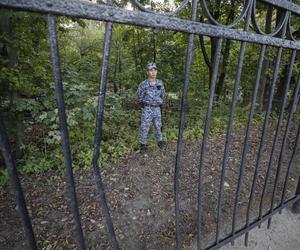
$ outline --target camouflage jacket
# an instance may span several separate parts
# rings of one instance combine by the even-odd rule
[[[165,94],[165,91],[163,83],[161,80],[156,80],[156,84],[155,85],[151,85],[149,80],[145,80],[139,84],[137,93],[138,99],[138,100],[144,104],[149,105],[162,105],[163,103],[164,98]]]

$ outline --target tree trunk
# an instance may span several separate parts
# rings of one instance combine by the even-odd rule
[[[22,158],[23,154],[22,145],[23,147],[24,137],[24,125],[23,123],[24,117],[23,113],[19,112],[16,112],[15,117],[16,130],[15,133],[16,134],[15,155],[16,159],[18,159]],[[19,93],[15,92],[14,91],[13,96],[14,102],[18,102],[18,100],[20,97]]]
[[[214,62],[213,60],[216,48],[216,44],[217,38],[212,37],[210,38],[211,42],[211,50],[210,57],[211,59],[209,61],[209,57],[205,47],[204,40],[202,35],[199,35],[199,45],[203,54],[206,65],[207,64],[209,72],[209,88],[211,88],[210,83],[211,85],[212,73],[212,68],[214,64]],[[213,13],[213,17],[217,20],[219,19],[220,15],[220,7],[221,1],[219,0],[215,0],[216,7],[216,11]],[[203,22],[203,18],[201,15],[200,21]]]
[[[227,69],[229,62],[230,52],[231,42],[230,40],[226,40],[226,41],[223,58],[221,68],[221,70],[218,81],[216,85],[216,96],[219,100],[219,98],[224,92],[224,85]]]
[[[267,72],[271,65],[269,58],[266,56],[264,57],[261,73],[261,78],[259,87],[257,95],[257,110],[260,112],[265,111],[267,107],[267,103],[263,100],[268,100],[270,83],[270,78],[267,74]],[[266,21],[265,30],[268,33],[272,32],[271,31],[271,24],[273,12],[272,6],[268,6]]]
[[[285,87],[287,83],[288,77],[289,65],[285,65],[284,68],[283,74],[280,78],[280,80],[278,84],[276,92],[274,96],[273,103],[272,107],[274,111],[279,111],[280,109],[281,104],[283,96],[284,96],[285,88]]]
[[[211,70],[211,63],[209,57],[205,48],[204,37],[203,35],[199,35],[199,46],[202,52],[204,59],[205,62],[209,70],[210,72]]]
[[[291,78],[291,86],[294,85],[294,90],[292,95],[290,99],[286,110],[290,113],[291,112],[293,112],[292,107],[294,97],[295,98],[299,99],[297,100],[296,101],[296,107],[297,107],[299,100],[300,93],[299,91],[297,96],[294,95],[296,95],[297,81],[297,77],[293,76]]]
[[[122,63],[121,56],[121,52],[119,49],[118,54],[118,72],[121,73],[122,71]],[[122,87],[121,82],[123,81],[119,81],[119,91]]]
[[[139,58],[139,71],[141,74],[145,71],[142,70],[144,66],[147,63],[144,63],[142,52],[142,50],[140,48],[136,47],[138,49],[137,58]],[[140,31],[138,29],[137,31],[137,41],[138,41],[136,46],[140,45],[142,44]]]
[[[284,66],[283,74],[279,81],[278,86],[276,92],[274,96],[272,108],[273,108],[273,110],[278,112],[280,109],[284,95],[285,89],[287,84],[289,67],[293,67],[288,64]],[[295,78],[297,78],[296,76],[292,76],[290,80],[290,88],[291,90],[294,82],[296,83]],[[291,110],[292,106],[292,101],[295,94],[293,91],[293,96],[290,100],[288,106],[287,105],[288,110]],[[297,63],[297,60],[296,59],[294,65],[298,64]]]
[[[222,54],[223,54],[221,69],[216,85],[216,97],[218,100],[223,91],[223,88],[225,80],[227,68],[229,60],[230,54],[231,41],[230,40],[226,40],[225,48],[224,49]],[[211,82],[212,76],[212,68],[215,62],[213,60],[215,54],[216,48],[216,43],[217,39],[212,37],[211,40],[211,53],[210,57],[211,59],[210,61],[205,47],[203,36],[199,35],[199,44],[203,54],[204,58],[209,70],[209,77],[210,81],[208,82]],[[233,0],[230,4],[234,7],[232,8],[231,8],[226,21],[226,25],[233,21],[235,13],[235,0]],[[218,20],[221,14],[220,11],[220,1],[218,0],[216,2],[216,6],[217,8],[213,15],[216,20]],[[203,21],[203,17],[199,20]]]
[[[11,41],[14,37],[14,31],[12,26],[11,19],[9,15],[2,15],[0,18],[0,33],[5,35],[10,39],[3,39],[1,52],[1,56],[7,60],[5,67],[9,69],[13,69],[17,63],[18,59],[17,60],[17,55],[16,48],[12,47]],[[15,151],[15,156],[18,160],[22,155],[22,148],[24,135],[23,114],[14,110],[13,113],[13,119],[9,122],[13,125],[10,127],[14,128],[13,134],[13,138],[15,138],[15,147],[13,147],[13,151]],[[4,91],[3,95],[7,95],[10,100],[10,108],[11,110],[19,98],[19,94],[18,91],[13,89],[13,87],[8,86],[12,84],[7,81],[0,83],[6,86],[6,94]],[[8,112],[13,112],[10,110],[8,110]]]
[[[267,71],[270,67],[270,62],[268,58],[265,58],[263,62],[261,73],[261,78],[259,88],[257,95],[257,108],[259,112],[265,111],[267,107],[267,102],[264,101],[267,100],[269,95],[270,81],[272,80],[270,76],[268,74],[267,76]]]
[[[204,36],[202,35],[197,36],[199,37],[199,46],[203,55],[204,59],[205,62],[208,68],[209,74],[209,79],[208,84],[210,84],[212,75],[212,64],[210,60],[209,56],[205,47],[204,38]],[[204,22],[204,19],[202,15],[200,18],[200,22]],[[211,87],[209,86],[208,86],[209,88]]]
[[[225,96],[224,85],[230,56],[231,40],[227,39],[225,45],[225,47],[223,51],[223,56],[222,61],[220,74],[218,80],[216,84],[216,97],[218,100],[223,93]],[[226,21],[226,25],[230,24],[234,19],[235,13],[235,9],[236,0],[232,0],[231,2],[232,8],[231,7]]]
[[[156,36],[154,32],[152,30],[152,36],[153,50],[153,62],[156,62]]]
[[[281,106],[284,95],[285,89],[287,84],[289,67],[295,67],[293,66],[298,64],[297,63],[298,57],[296,57],[295,60],[294,64],[295,65],[290,65],[288,61],[286,65],[284,65],[284,67],[283,74],[279,81],[278,86],[275,93],[272,107],[274,111],[279,111]],[[276,24],[278,24],[281,18],[285,13],[283,11],[279,11],[277,16],[276,19]],[[291,87],[292,89],[292,85],[293,75],[290,80],[291,82],[290,88]],[[288,108],[290,105],[289,103]]]
[[[212,37],[211,38],[211,69],[209,73],[210,75],[210,82],[211,84],[212,74],[212,70],[214,63],[215,65],[214,57],[216,50],[217,40],[219,39]],[[216,19],[214,20],[218,20],[221,14],[220,12],[220,8],[221,0],[215,0],[216,6],[216,10],[213,14],[213,17]],[[211,89],[211,86],[208,87]]]
[[[118,91],[117,82],[116,84],[116,79],[118,64],[118,54],[119,52],[117,48],[117,53],[115,57],[114,69],[113,76],[113,87],[114,93],[117,93]]]
[[[135,29],[133,29],[133,35],[134,51],[134,56],[135,54],[134,58],[135,64],[135,69],[137,73],[138,71],[138,67],[139,69],[138,65],[138,61],[137,60],[138,56],[137,49],[136,38]]]

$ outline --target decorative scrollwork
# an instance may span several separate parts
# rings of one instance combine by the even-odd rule
[[[254,29],[258,34],[261,34],[270,36],[274,36],[278,34],[282,29],[284,25],[285,25],[289,18],[289,14],[288,11],[285,11],[284,15],[282,15],[277,26],[276,26],[274,31],[270,33],[266,33],[261,30],[258,25],[256,18],[256,0],[254,0],[253,4],[252,15],[252,21]]]
[[[241,13],[239,17],[234,21],[230,24],[226,25],[220,23],[216,20],[215,19],[211,14],[208,8],[205,0],[200,0],[200,3],[203,11],[205,15],[211,23],[220,26],[230,28],[235,26],[241,22],[241,21],[246,15],[249,9],[250,3],[251,5],[252,0],[245,0],[243,8]]]
[[[287,28],[286,37],[291,40],[298,41],[296,37],[293,34],[291,22],[291,11],[282,9],[280,10],[283,11],[279,21],[278,21],[274,30],[269,33],[263,31],[259,26],[257,19],[257,6],[256,4],[257,0],[244,0],[241,13],[235,20],[230,23],[226,25],[221,23],[213,17],[208,7],[206,0],[199,0],[200,6],[201,6],[202,12],[211,24],[227,28],[235,28],[251,11],[251,20],[252,26],[254,30],[257,34],[265,35],[271,37],[278,35],[283,29]],[[145,7],[139,0],[131,0],[131,3],[141,11],[151,13],[157,13],[169,16],[174,16],[180,13],[192,0],[184,0],[174,11],[168,12],[157,12]],[[260,0],[265,3],[270,4],[268,1]]]
[[[287,38],[289,38],[295,41],[296,41],[296,39],[293,35],[292,29],[291,26],[291,20],[290,22],[291,16],[290,11],[286,10],[284,10],[284,12],[277,24],[274,31],[267,33],[262,31],[259,26],[256,17],[256,0],[245,0],[244,3],[242,11],[238,18],[230,24],[226,25],[220,23],[213,17],[208,8],[206,2],[206,0],[200,0],[201,7],[204,14],[207,18],[211,24],[228,28],[232,28],[239,24],[247,15],[250,10],[251,12],[251,19],[253,26],[254,30],[256,33],[273,37],[277,35],[284,29],[285,25],[287,25]],[[252,3],[252,7],[250,9],[249,5],[250,7]]]
[[[289,16],[287,30],[287,37],[292,40],[294,41],[298,41],[300,40],[296,38],[293,34],[294,33],[292,29],[292,15],[290,14]],[[300,33],[299,30],[298,32]],[[299,28],[300,30],[300,27]]]

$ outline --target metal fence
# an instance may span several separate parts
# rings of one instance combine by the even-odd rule
[[[199,163],[197,238],[197,249],[203,249],[203,231],[201,225],[203,214],[203,171],[207,151],[208,135],[210,127],[216,82],[221,54],[222,39],[228,39],[240,41],[240,47],[230,117],[227,132],[218,198],[216,235],[214,244],[204,248],[211,249],[218,248],[246,233],[245,241],[247,244],[248,236],[248,231],[267,220],[271,221],[271,217],[288,205],[295,203],[295,208],[299,207],[300,191],[300,178],[296,194],[290,199],[286,199],[287,184],[292,164],[298,149],[300,133],[300,124],[293,149],[287,168],[280,205],[275,206],[275,196],[278,189],[278,182],[287,145],[287,138],[291,128],[291,122],[299,101],[300,76],[298,76],[291,108],[289,112],[280,151],[272,195],[271,206],[267,213],[263,214],[263,207],[275,149],[279,142],[279,134],[284,121],[284,116],[291,79],[297,53],[300,49],[300,42],[296,40],[291,29],[291,15],[300,16],[300,6],[289,1],[277,0],[262,0],[266,4],[271,5],[281,10],[283,14],[276,27],[274,32],[267,34],[259,29],[256,18],[256,0],[245,0],[240,16],[230,25],[224,25],[215,20],[209,10],[205,0],[200,0],[201,9],[211,24],[201,23],[196,20],[198,7],[197,0],[184,0],[180,6],[172,13],[157,13],[148,9],[137,0],[130,1],[139,11],[134,11],[114,7],[112,0],[108,0],[106,4],[95,4],[88,2],[72,0],[29,0],[25,1],[15,0],[0,0],[0,7],[5,8],[43,13],[48,14],[48,27],[55,83],[56,97],[61,127],[61,133],[71,206],[76,226],[76,237],[79,249],[86,249],[77,202],[69,143],[60,66],[59,51],[55,20],[56,16],[66,16],[97,20],[106,22],[100,83],[97,116],[92,164],[96,178],[97,189],[100,195],[100,200],[112,245],[115,250],[120,248],[106,201],[104,185],[101,178],[98,163],[102,133],[103,118],[113,23],[119,23],[171,30],[188,33],[188,44],[185,68],[185,79],[182,91],[179,130],[175,166],[174,189],[176,228],[176,249],[182,248],[181,240],[179,202],[179,178],[185,117],[185,111],[183,107],[186,105],[191,65],[193,60],[192,55],[194,36],[198,34],[216,38],[216,52],[213,59],[210,93],[201,148],[201,155]],[[224,184],[225,170],[228,163],[228,157],[239,86],[244,61],[245,47],[247,43],[255,43],[260,45],[260,52],[256,74],[256,78],[243,147],[242,159],[240,165],[238,182],[234,205],[231,235],[225,238],[220,238],[220,229],[222,202],[224,194]],[[253,178],[246,217],[246,225],[242,228],[237,229],[237,207],[240,199],[249,143],[255,106],[261,75],[263,60],[268,47],[276,47],[276,58],[272,75],[270,94],[266,111],[255,171]],[[250,210],[253,202],[264,143],[269,122],[276,83],[278,77],[283,48],[290,50],[291,54],[287,78],[274,138],[261,198],[258,219],[250,220]],[[17,172],[12,156],[2,117],[0,117],[0,147],[7,166],[16,197],[16,201],[19,208],[29,248],[36,249],[36,243]],[[191,2],[192,6],[191,20],[186,20],[176,17]],[[235,29],[243,20],[244,26],[244,31]],[[252,23],[255,32],[249,32],[249,28]]]

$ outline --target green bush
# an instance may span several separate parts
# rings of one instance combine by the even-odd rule
[[[106,100],[99,162],[101,166],[108,162],[115,162],[126,157],[131,153],[139,150],[139,140],[140,110],[134,106],[135,100],[135,93],[130,90],[123,92],[121,95],[108,91],[106,95]],[[43,111],[37,108],[32,108],[32,115],[34,120],[27,124],[30,129],[33,121],[38,128],[40,128],[39,133],[33,135],[31,129],[27,130],[27,143],[23,146],[24,154],[24,158],[17,162],[18,168],[23,175],[36,174],[41,174],[49,170],[61,173],[64,169],[64,160],[60,136],[58,113],[55,103],[48,100],[54,98],[53,93],[54,91],[50,89],[49,93],[42,102],[48,103],[49,111]],[[72,84],[64,83],[66,103],[66,111],[68,118],[68,124],[69,138],[74,170],[81,169],[88,169],[91,167],[95,129],[95,123],[98,99],[90,88],[78,84],[74,87]],[[206,114],[206,104],[204,100],[194,98],[190,98],[189,104],[189,108],[186,112],[186,119],[183,137],[184,140],[195,139],[202,139],[204,131],[204,125]],[[179,100],[175,100],[172,107],[164,106],[163,129],[164,137],[167,142],[177,142],[180,104]],[[214,105],[212,115],[209,134],[211,136],[226,130],[228,125],[231,106],[225,104],[220,101]],[[247,125],[249,107],[241,107],[237,106],[233,124],[235,128],[244,127]],[[264,113],[255,113],[253,120],[253,126],[263,123]],[[6,171],[1,171],[0,176],[0,181],[1,185],[5,184],[8,180],[8,176]],[[155,148],[155,143],[152,129],[149,134],[149,148]]]

